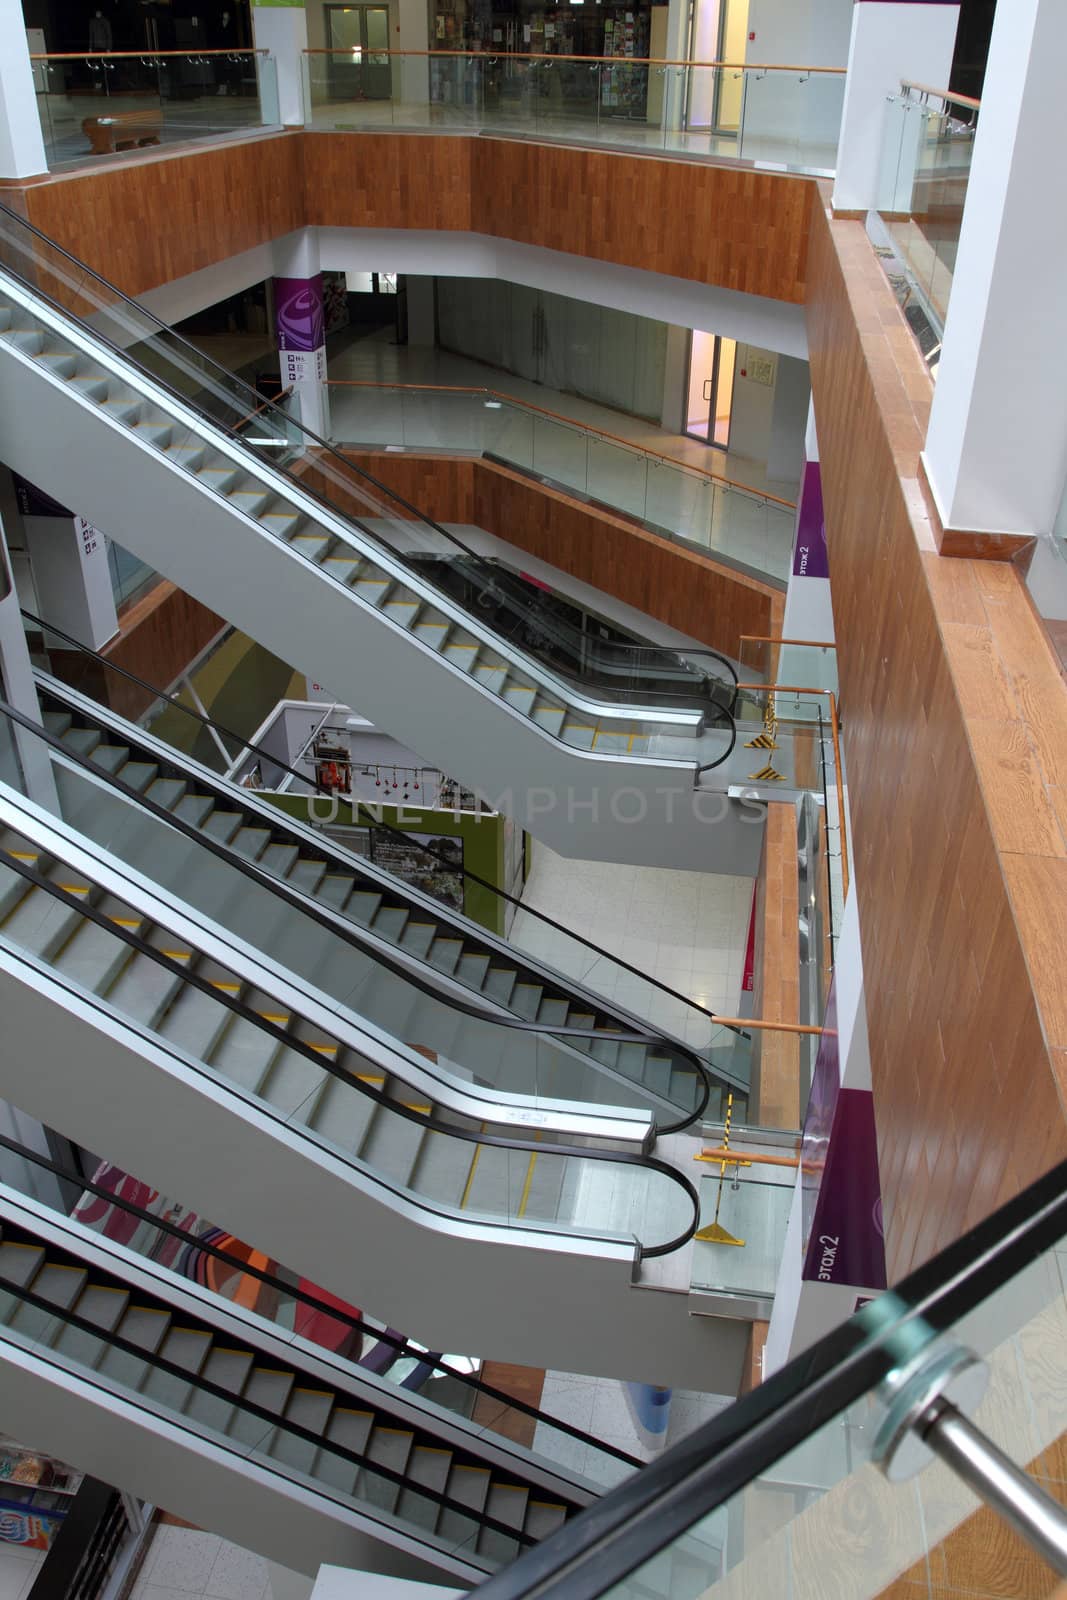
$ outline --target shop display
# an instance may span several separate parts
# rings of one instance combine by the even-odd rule
[[[433,846],[433,854],[414,840],[393,834],[383,829],[372,829],[371,859],[398,878],[455,910],[462,912],[464,895],[463,868],[464,848],[462,840],[450,836],[434,835],[421,836],[424,845]]]

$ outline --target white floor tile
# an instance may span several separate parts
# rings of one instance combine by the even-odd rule
[[[188,1594],[203,1595],[223,1541],[218,1536],[196,1530],[164,1525],[157,1532],[142,1572],[147,1587],[155,1586]],[[160,1600],[155,1596],[149,1595],[147,1600]]]
[[[204,1594],[217,1600],[263,1600],[269,1581],[268,1564],[258,1556],[233,1544],[223,1543],[219,1551]]]

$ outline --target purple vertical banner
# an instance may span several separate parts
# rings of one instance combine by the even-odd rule
[[[792,570],[793,576],[829,579],[829,570],[820,465],[818,461],[809,461],[805,465],[798,508]]]
[[[886,1288],[884,1238],[873,1099],[871,1091],[841,1088],[835,988],[832,983],[802,1137],[801,1170],[804,1263],[802,1276],[805,1281],[847,1285],[875,1290]]]
[[[276,330],[279,351],[309,352],[318,350],[324,342],[323,279],[321,272],[310,278],[292,278],[276,277],[274,281]]]

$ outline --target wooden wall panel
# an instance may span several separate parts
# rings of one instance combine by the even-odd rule
[[[739,653],[741,633],[764,635],[779,632],[785,597],[780,592],[653,534],[631,522],[594,509],[498,465],[475,458],[350,452],[352,459],[440,521],[471,522],[680,631],[734,657]]]
[[[755,952],[752,1015],[771,1021],[798,1023],[800,1019],[798,835],[795,803],[771,802],[768,806],[762,858],[757,884]],[[800,1126],[800,1041],[797,1035],[756,1032],[754,1036],[754,1124],[765,1127],[794,1128]]]
[[[841,676],[841,696],[890,1274],[894,1280],[944,1246],[1067,1153],[1064,1114],[1049,1045],[1065,1044],[1067,1028],[1053,1006],[1056,983],[1040,996],[1041,952],[1061,937],[1064,904],[1064,838],[1044,826],[1024,841],[997,836],[997,816],[1035,811],[1039,758],[1024,717],[1043,718],[1052,745],[1063,736],[1063,685],[1052,681],[1052,651],[1042,647],[1018,572],[1009,566],[937,557],[918,484],[918,460],[931,398],[930,380],[859,222],[831,221],[821,206],[813,223],[808,323]],[[999,717],[987,760],[981,755],[978,720]],[[1006,661],[998,633],[1016,641],[1017,664]],[[1010,739],[1016,733],[1033,758],[1028,762]],[[1021,892],[1012,890],[1013,872],[1026,879]]]
[[[128,294],[136,295],[297,229],[305,222],[300,156],[302,135],[294,133],[211,145],[175,156],[161,156],[96,168],[90,173],[66,175],[25,188],[24,203],[30,221]]]
[[[121,162],[13,189],[35,224],[133,296],[305,225],[343,227],[469,230],[801,304],[804,300],[813,182],[801,177],[609,152],[460,136],[294,132]]]

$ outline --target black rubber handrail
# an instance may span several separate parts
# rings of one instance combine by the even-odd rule
[[[0,849],[3,864],[37,888],[175,976],[185,986],[195,988],[260,1031],[392,1114],[427,1131],[472,1144],[517,1151],[527,1156],[546,1154],[630,1166],[660,1173],[685,1194],[692,1208],[691,1220],[681,1234],[664,1244],[649,1247],[634,1238],[639,1260],[670,1254],[688,1242],[699,1225],[700,1203],[696,1187],[677,1170],[653,1155],[602,1149],[586,1145],[527,1140],[465,1128],[430,1113],[420,1113],[341,1067],[339,1063],[262,1015],[233,994],[226,992],[129,929],[46,877],[27,862]],[[453,1214],[414,1189],[401,1191],[424,1209],[438,1215]],[[396,1193],[398,1188],[383,1174],[368,1168],[378,1183]],[[284,1122],[267,1102],[258,1102],[277,1120]],[[514,1226],[491,1217],[485,1226]],[[554,1231],[548,1227],[525,1223],[536,1231]],[[230,1092],[240,1095],[240,1089],[224,1079]],[[162,913],[153,920],[165,926],[165,917]],[[311,1129],[304,1134],[318,1146]],[[126,1022],[136,1032],[137,1024]]]
[[[476,1375],[461,1373],[433,1352],[413,1351],[410,1338],[398,1337],[387,1329],[373,1330],[338,1304],[329,1303],[272,1272],[252,1265],[204,1238],[192,1234],[167,1218],[156,1214],[61,1163],[0,1132],[0,1147],[61,1179],[76,1186],[177,1241],[209,1255],[307,1307],[393,1348],[400,1355],[410,1355],[426,1366],[488,1398],[535,1420],[633,1467],[640,1468],[644,1462],[517,1397],[510,1396]],[[152,1256],[145,1255],[152,1265],[180,1279],[182,1275],[160,1266]]]
[[[713,1022],[747,1040],[752,1036],[733,1024],[719,1023],[715,1013],[634,966],[623,958],[609,953],[589,940],[464,866],[457,867],[434,846],[386,821],[372,818],[368,825],[381,828],[415,846],[467,880],[497,896],[509,905],[580,944],[596,957],[610,962],[639,978],[673,1000],[681,1001]],[[177,710],[241,747],[239,753],[251,752],[330,799],[349,804],[354,822],[363,805],[338,796],[315,776],[299,772],[267,750],[199,710],[187,706],[175,695],[171,695],[27,610],[21,607],[21,616],[43,632],[52,633],[83,654]],[[329,841],[323,838],[324,853],[332,853],[335,860],[345,860],[351,871],[351,863],[331,850]],[[398,884],[397,892],[401,894],[403,886]]]
[[[278,414],[284,427],[295,427],[316,449],[339,462],[346,473],[354,473],[396,505],[403,507],[414,519],[431,528],[465,556],[480,564],[485,560],[445,527],[356,463],[335,446],[269,400],[263,405],[264,398],[252,387],[204,354],[175,330],[8,207],[0,204],[0,213],[64,258],[82,275],[102,285],[113,298],[121,301],[192,356],[194,373],[201,378],[205,367],[213,369],[224,381],[230,397],[236,386],[255,399],[259,409]],[[342,521],[350,521],[361,533],[390,556],[417,572],[418,565],[379,537],[358,518],[342,510],[282,464],[272,461],[269,466]],[[82,327],[121,358],[130,361],[129,352],[119,348],[97,330],[88,327],[83,318],[63,306],[5,262],[4,269],[61,314]],[[176,399],[243,444],[238,428],[211,414],[195,397],[182,393],[150,369],[142,369]],[[708,656],[727,668],[736,687],[737,675],[731,662],[706,646],[684,653]],[[681,652],[665,647],[638,645],[634,649],[663,649],[664,655],[680,660]]]
[[[466,1518],[529,1547],[537,1543],[533,1536],[453,1499],[447,1493],[413,1482],[402,1473],[327,1437],[235,1390],[230,1389],[167,1357],[71,1310],[61,1302],[54,1302],[15,1281],[0,1275],[0,1285],[4,1292],[113,1348],[238,1409],[350,1463],[405,1490],[422,1495],[449,1511],[462,1512]],[[83,1260],[73,1248],[48,1244],[43,1246],[47,1255],[58,1252],[75,1261]],[[137,1290],[165,1307],[170,1304],[161,1293]],[[19,1221],[19,1231],[30,1238],[39,1237],[32,1228]],[[269,1469],[286,1478],[284,1464],[273,1460]],[[328,1499],[334,1499],[327,1484],[314,1490]],[[121,1284],[121,1277],[113,1271],[105,1275]],[[35,1340],[35,1354],[42,1359],[40,1346]],[[0,1324],[0,1343],[4,1336],[4,1327]],[[249,1340],[249,1349],[256,1353],[256,1346]],[[89,1382],[95,1380],[95,1373],[89,1373]],[[204,1317],[205,1328],[212,1327]],[[245,1461],[247,1453],[238,1452]]]
[[[654,1134],[681,1131],[700,1117],[710,1098],[711,1074],[705,1063],[687,1045],[669,1040],[655,1032],[581,1028],[573,1024],[547,1024],[485,1009],[465,999],[400,961],[354,922],[332,920],[312,898],[297,891],[255,862],[205,833],[137,789],[74,750],[42,726],[0,699],[0,714],[17,723],[69,761],[102,782],[250,880],[269,890],[273,895],[416,990],[451,1009],[480,1022],[518,1032],[560,1039],[576,1038],[602,1042],[653,1044],[664,1053],[679,1058],[694,1070],[700,1087],[697,1107],[676,1123],[652,1126]],[[722,1087],[733,1087],[724,1080]]]
[[[575,1518],[536,1549],[474,1591],[485,1600],[599,1600],[711,1512],[722,1507],[824,1425],[870,1394],[889,1374],[935,1336],[947,1332],[1067,1236],[1067,1162],[1062,1162],[1001,1208],[736,1402]]]

